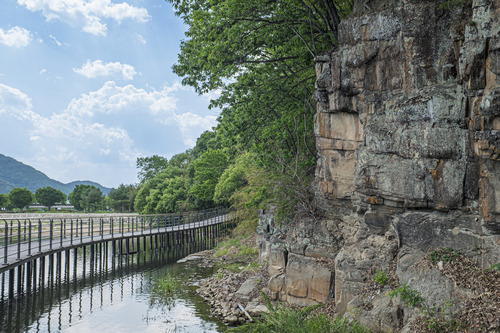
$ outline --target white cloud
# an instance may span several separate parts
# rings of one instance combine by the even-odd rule
[[[23,28],[16,26],[6,31],[0,28],[0,43],[8,46],[17,48],[26,47],[31,42],[33,38],[31,32]]]
[[[39,73],[41,75],[45,74],[47,71],[46,69],[42,69]]]
[[[60,46],[63,44],[57,40],[55,36],[51,35],[48,36],[53,40],[56,45]]]
[[[150,17],[146,9],[133,6],[125,2],[119,3],[113,3],[109,0],[17,0],[18,4],[23,5],[30,11],[41,11],[48,21],[56,19],[72,24],[81,25],[83,31],[96,35],[106,35],[107,27],[103,20],[110,19],[120,22],[124,20],[133,20],[143,23],[148,21]]]
[[[137,34],[137,39],[138,39],[140,43],[145,44],[147,44],[147,40],[140,34]]]
[[[28,95],[15,88],[2,84],[0,84],[0,115],[5,113],[18,119],[19,120],[34,120],[38,117],[31,111],[32,107],[31,100]]]
[[[84,76],[88,78],[95,78],[100,76],[105,77],[110,77],[117,75],[122,76],[126,80],[132,80],[137,73],[135,69],[132,65],[126,64],[122,64],[118,62],[113,62],[105,63],[104,64],[102,60],[98,60],[91,62],[89,60],[80,68],[72,68],[75,72]]]
[[[199,133],[212,129],[217,123],[217,116],[211,116],[211,115],[203,117],[199,115],[189,112],[181,114],[174,116],[176,122],[179,126],[181,132],[183,136],[183,140],[184,144],[190,147],[194,147],[196,143],[197,138],[199,137]]]
[[[33,152],[33,157],[25,162],[43,171],[47,170],[50,177],[66,182],[78,179],[89,179],[114,186],[136,177],[135,159],[143,154],[167,152],[168,146],[174,142],[182,142],[186,148],[194,146],[200,133],[216,125],[216,115],[202,116],[189,112],[178,112],[180,101],[175,94],[184,88],[177,82],[160,90],[138,88],[132,85],[118,86],[114,81],[108,81],[97,91],[92,91],[70,101],[66,108],[49,116],[42,116],[34,112],[30,97],[18,89],[0,83],[0,122],[12,129],[17,137],[7,137],[8,133],[0,132],[0,142],[19,142],[23,139],[24,149]],[[157,147],[150,151],[152,144]]]

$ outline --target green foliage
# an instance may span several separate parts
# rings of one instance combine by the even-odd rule
[[[221,150],[208,150],[193,162],[194,171],[194,181],[192,186],[189,191],[190,195],[202,201],[208,202],[212,202],[215,192],[215,188],[220,177],[228,166],[228,159],[226,154]]]
[[[449,262],[454,260],[457,259],[460,254],[459,252],[450,248],[447,248],[443,249],[434,251],[429,254],[431,260],[433,264],[435,264],[440,261]]]
[[[6,208],[10,205],[9,198],[8,194],[0,194],[0,208]]]
[[[22,209],[26,207],[27,207],[33,203],[34,197],[32,192],[25,188],[14,188],[10,191],[9,196],[9,200],[11,205],[16,208]]]
[[[467,3],[468,0],[447,0],[449,1],[444,1],[439,5],[439,9],[446,9],[450,10],[463,6]]]
[[[66,195],[61,191],[53,188],[51,187],[42,187],[44,188],[40,188],[35,191],[35,198],[37,202],[43,205],[48,207],[48,210],[50,210],[52,206],[56,203],[64,203],[66,199]]]
[[[185,200],[187,199],[187,191],[185,177],[184,175],[186,171],[174,165],[168,165],[166,169],[142,185],[137,193],[134,205],[136,211],[140,213],[147,214],[171,213],[181,211]]]
[[[217,140],[232,155],[240,151],[253,152],[258,159],[259,167],[278,180],[270,191],[260,190],[255,205],[273,197],[280,208],[282,215],[292,215],[297,209],[316,214],[311,206],[311,189],[303,185],[313,173],[316,155],[313,127],[316,102],[312,98],[316,76],[314,69],[314,56],[330,51],[336,44],[337,28],[342,18],[350,12],[353,1],[295,0],[264,1],[230,0],[213,1],[209,0],[189,0],[181,1],[169,0],[188,26],[186,40],[182,41],[178,62],[172,69],[183,78],[183,84],[193,86],[199,93],[220,90],[220,97],[212,101],[211,106],[222,109],[216,133]],[[242,177],[240,168],[235,167],[223,177],[220,188],[228,188],[233,193]],[[208,201],[210,191],[206,191],[200,183],[191,194]],[[222,189],[212,198],[219,202],[228,202],[228,197]],[[208,136],[198,145],[202,150],[212,138]]]
[[[490,272],[496,270],[498,270],[500,273],[500,263],[498,263],[493,265],[487,270]]]
[[[137,159],[136,165],[139,170],[138,177],[141,183],[143,183],[151,179],[157,175],[167,167],[169,161],[165,158],[157,155],[154,155],[150,157],[142,157]]]
[[[373,278],[376,283],[383,286],[384,285],[386,284],[389,279],[385,270],[379,270],[381,271],[377,271],[374,275]]]
[[[420,292],[411,288],[405,283],[404,285],[390,292],[389,295],[392,298],[400,296],[401,301],[403,301],[405,305],[419,310],[423,316],[423,320],[426,327],[434,332],[457,332],[462,331],[463,327],[462,323],[448,317],[452,315],[447,311],[452,304],[451,301],[447,301],[445,305],[441,311],[438,311],[435,306],[430,306]]]
[[[154,293],[166,297],[172,296],[179,289],[181,285],[174,277],[169,274],[166,275],[155,280],[152,286],[152,289]]]
[[[90,211],[96,211],[103,208],[104,198],[101,190],[93,185],[77,185],[74,190],[70,194],[68,198],[70,202],[77,210]]]
[[[405,283],[404,285],[390,292],[389,295],[392,298],[399,296],[401,300],[406,304],[404,305],[410,306],[416,308],[420,307],[424,304],[425,300],[422,296],[420,292],[411,288]]]
[[[280,304],[272,305],[268,298],[263,293],[269,312],[262,315],[262,319],[255,322],[246,324],[229,330],[229,332],[262,333],[274,332],[301,333],[366,333],[370,332],[355,322],[351,322],[343,318],[331,319],[322,314],[313,313],[320,305],[310,306],[299,310]]]
[[[230,202],[233,194],[238,190],[244,187],[247,183],[246,175],[248,168],[248,164],[251,163],[247,154],[239,156],[234,163],[229,166],[222,174],[217,184],[216,185],[213,200],[218,204],[226,204]]]
[[[108,194],[109,202],[109,206],[117,212],[130,212],[134,211],[134,203],[137,193],[137,187],[133,185],[126,185],[122,184],[116,189],[112,189]]]
[[[201,155],[209,150],[218,150],[223,148],[221,143],[220,138],[217,137],[217,133],[214,131],[204,131],[197,140],[195,147],[192,149],[191,153],[194,159],[199,158]]]

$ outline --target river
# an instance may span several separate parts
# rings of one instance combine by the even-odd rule
[[[48,284],[34,293],[11,303],[5,300],[0,303],[0,332],[16,333],[21,332],[64,332],[68,333],[91,332],[148,332],[152,333],[179,332],[223,332],[227,329],[223,323],[210,316],[209,308],[195,292],[198,281],[212,274],[213,268],[201,266],[198,261],[176,262],[187,253],[142,253],[133,255],[107,258],[105,262],[87,263],[83,265],[83,254],[78,252],[78,267],[86,266],[85,270],[75,278],[63,271],[52,285]],[[170,297],[157,292],[153,287],[161,277],[170,276],[180,285]]]

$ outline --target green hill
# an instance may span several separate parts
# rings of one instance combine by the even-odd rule
[[[49,186],[60,190],[67,195],[72,192],[76,185],[93,185],[99,188],[106,195],[111,189],[91,181],[75,181],[66,184],[50,178],[43,173],[10,157],[0,154],[0,193],[4,194],[8,194],[12,188],[19,187],[28,189],[34,193],[39,188]]]

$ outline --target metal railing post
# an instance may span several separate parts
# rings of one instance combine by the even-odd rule
[[[64,219],[62,220],[60,220],[60,248],[64,247],[63,246],[63,240],[64,232],[63,234],[64,224]]]
[[[18,261],[20,259],[21,245],[21,225],[19,220],[16,221],[18,221],[18,225],[17,246],[17,257]]]
[[[41,249],[42,235],[42,223],[40,218],[38,221],[38,253],[41,253]]]
[[[49,240],[49,249],[52,250],[53,234],[53,221],[54,220],[50,219]]]
[[[31,220],[29,220],[28,233],[28,256],[31,256],[31,249],[32,243],[31,245],[32,235],[32,224]]]
[[[4,262],[5,266],[7,264],[8,252],[8,239],[9,231],[8,222],[6,221],[4,221],[5,225],[5,231],[4,248]]]

